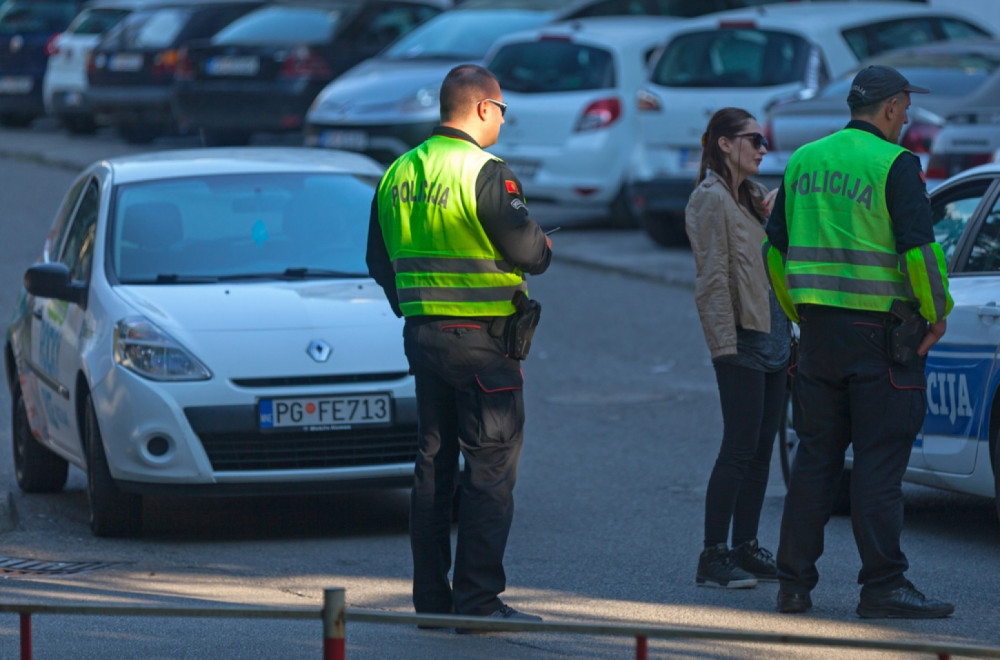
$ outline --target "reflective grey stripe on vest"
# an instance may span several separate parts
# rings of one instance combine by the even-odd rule
[[[453,302],[457,303],[468,302],[510,302],[516,290],[527,291],[527,283],[523,281],[520,285],[505,287],[483,287],[477,288],[455,287],[418,287],[402,288],[397,290],[398,298],[400,304],[416,302]]]
[[[788,274],[786,278],[790,289],[800,290],[805,289],[815,289],[836,292],[892,297],[905,297],[905,288],[902,282],[867,280],[860,280],[852,278],[827,275],[799,274]]]
[[[422,257],[400,257],[393,261],[394,271],[398,273],[457,273],[465,274],[482,273],[509,273],[514,272],[514,267],[506,261],[475,258],[444,258]]]
[[[900,261],[899,255],[892,253],[886,253],[867,250],[854,250],[843,248],[830,248],[790,246],[788,252],[788,260],[802,263],[813,262],[825,262],[863,266],[872,266],[890,268],[898,268]]]

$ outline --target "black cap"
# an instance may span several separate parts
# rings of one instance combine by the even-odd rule
[[[858,72],[853,81],[847,99],[848,105],[852,107],[865,105],[886,99],[902,91],[913,93],[930,93],[929,89],[913,85],[901,74],[893,68],[880,65],[871,65]]]

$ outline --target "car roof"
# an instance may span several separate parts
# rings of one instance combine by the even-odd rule
[[[111,170],[116,184],[125,184],[162,179],[237,173],[315,172],[343,173],[380,176],[385,169],[374,160],[361,154],[325,149],[315,149],[303,147],[228,147],[222,148],[183,149],[121,156],[96,162],[91,167],[105,167]]]
[[[650,38],[667,41],[675,28],[686,24],[688,19],[676,17],[656,15],[624,15],[593,17],[564,20],[516,32],[498,39],[494,45],[494,49],[513,42],[534,40],[547,35],[572,37],[575,41],[626,46],[633,39],[646,41]]]

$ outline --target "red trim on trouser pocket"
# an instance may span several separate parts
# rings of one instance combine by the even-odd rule
[[[890,366],[889,370],[890,382],[893,387],[897,389],[903,390],[907,389],[920,390],[927,390],[926,385],[922,386],[916,385],[901,385],[897,384],[894,378],[894,373],[892,368]]]
[[[483,383],[478,374],[475,377],[477,383],[478,383],[481,390],[486,393],[494,393],[506,391],[514,391],[523,389],[523,382],[521,385],[508,387],[502,387],[494,389],[488,389]],[[523,370],[522,372],[522,381],[523,379]]]

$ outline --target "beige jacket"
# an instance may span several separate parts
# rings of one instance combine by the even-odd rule
[[[762,254],[762,244],[766,237],[764,225],[735,201],[726,182],[710,170],[707,176],[691,194],[685,212],[685,225],[696,264],[695,299],[707,344],[713,359],[737,353],[737,326],[763,332],[770,332],[769,282]],[[767,192],[757,185],[757,193],[762,196]]]

